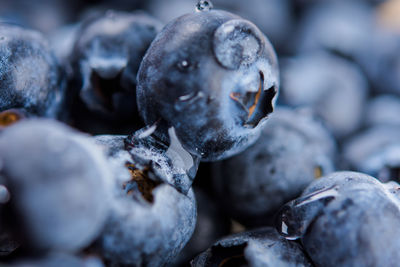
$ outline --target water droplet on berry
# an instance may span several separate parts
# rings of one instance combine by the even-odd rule
[[[200,0],[196,5],[196,11],[199,12],[206,11],[210,11],[213,7],[213,5],[211,1],[204,0]]]
[[[174,164],[174,166],[182,169],[186,171],[187,173],[194,165],[194,161],[192,155],[186,151],[183,147],[176,134],[175,129],[176,128],[172,127],[168,129],[168,133],[170,138],[170,145],[167,149],[166,154],[171,160]]]
[[[337,188],[333,187],[317,191],[289,202],[281,208],[276,217],[275,226],[279,233],[288,240],[295,240],[300,238],[303,236],[311,222],[331,200],[338,196]]]

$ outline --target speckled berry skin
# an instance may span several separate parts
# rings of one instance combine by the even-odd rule
[[[301,247],[298,243],[287,240],[280,236],[273,228],[265,227],[232,235],[221,239],[212,245],[212,247],[197,256],[191,263],[192,267],[230,266],[269,267],[281,266],[284,267],[290,267],[313,266],[304,253]]]
[[[64,79],[54,55],[50,51],[49,45],[43,36],[38,32],[22,28],[18,26],[2,23],[0,23],[0,111],[11,109],[23,109],[32,114],[40,116],[56,117],[62,98],[65,84],[62,79]]]
[[[55,121],[40,119],[27,119],[3,130],[0,135],[0,174],[10,192],[11,199],[2,210],[1,220],[6,223],[20,242],[31,251],[61,250],[75,252],[90,244],[100,232],[104,224],[108,213],[110,190],[107,182],[111,173],[108,167],[107,161],[101,150],[96,146],[91,138]]]
[[[229,215],[247,226],[258,226],[271,225],[275,214],[283,204],[296,197],[314,180],[333,171],[336,153],[336,146],[332,135],[312,114],[309,110],[282,108],[277,108],[271,116],[264,129],[260,138],[251,146],[241,153],[225,160],[213,164],[213,174],[214,187],[218,201]]]
[[[310,185],[303,193],[302,197],[294,200],[283,206],[277,217],[277,228],[287,239],[295,239],[300,238],[304,248],[316,266],[397,266],[400,259],[398,252],[400,248],[400,231],[397,226],[400,222],[400,186],[395,181],[384,184],[371,176],[354,172],[337,172],[321,178]]]
[[[274,50],[268,40],[254,24],[228,12],[217,10],[207,10],[181,16],[168,24],[157,36],[146,53],[138,73],[137,99],[140,114],[147,125],[159,124],[156,134],[161,140],[168,142],[167,128],[175,127],[177,136],[186,150],[206,161],[223,159],[243,150],[257,139],[264,125],[268,114],[272,112],[279,86],[277,60]]]
[[[143,266],[164,266],[174,261],[176,257],[183,248],[190,238],[194,230],[196,222],[196,203],[192,188],[185,194],[181,193],[172,186],[162,181],[150,167],[149,173],[145,171],[146,166],[136,161],[124,147],[124,141],[126,137],[105,135],[96,137],[98,144],[102,144],[109,152],[109,160],[114,169],[112,183],[113,196],[110,202],[111,211],[102,233],[95,243],[94,248],[111,263],[116,265]],[[128,171],[127,164],[138,167],[143,166],[146,178],[145,182],[151,180],[156,183],[150,192],[151,197],[143,195],[139,183],[131,180],[133,176]]]

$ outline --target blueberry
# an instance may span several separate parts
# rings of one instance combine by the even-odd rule
[[[305,250],[316,266],[397,266],[400,259],[398,252],[400,245],[397,237],[400,236],[400,231],[397,226],[400,222],[400,200],[399,196],[400,186],[394,182],[383,184],[373,177],[361,173],[349,172],[337,172],[322,178],[312,183],[303,193],[302,197],[294,200],[283,206],[277,218],[277,227],[281,234],[290,240],[300,238]]]
[[[21,28],[17,26],[6,24],[0,24],[0,112],[9,109],[24,109],[29,113],[41,116],[56,116],[64,90],[63,84],[63,77],[54,56],[50,51],[49,46],[44,37],[37,32]]]
[[[260,266],[280,266],[284,267],[289,266],[313,266],[309,261],[307,257],[298,243],[286,240],[280,236],[273,228],[266,227],[229,236],[222,239],[213,244],[210,248],[199,255],[191,262],[191,267],[221,266],[219,267],[238,266],[249,266],[253,267]]]
[[[6,186],[9,190],[11,197],[0,220],[10,226],[18,240],[32,251],[55,250],[76,251],[88,245],[98,234],[105,221],[108,210],[108,199],[110,195],[107,183],[111,174],[106,160],[101,151],[90,138],[71,129],[58,122],[48,120],[30,119],[18,123],[3,130],[0,135],[0,176],[4,178]]]
[[[400,181],[400,125],[377,125],[353,137],[344,144],[343,149],[343,161],[349,164],[350,167],[354,170],[364,172],[375,177],[385,182],[392,180]]]
[[[333,138],[323,125],[306,110],[293,110],[286,108],[278,108],[271,116],[259,139],[242,153],[220,162],[214,163],[214,186],[218,200],[223,206],[223,210],[228,212],[231,217],[248,226],[262,226],[272,223],[275,212],[285,203],[301,194],[304,188],[315,179],[334,171],[334,164],[336,148]]]
[[[92,120],[97,124],[109,126],[110,129],[100,130],[101,133],[112,133],[112,127],[128,127],[130,133],[140,123],[136,103],[136,75],[143,55],[161,27],[160,22],[145,14],[139,12],[131,13],[116,11],[109,11],[104,14],[100,14],[83,22],[74,46],[72,60],[73,73],[69,93],[71,104],[71,116],[77,126],[89,131],[91,127],[86,124]]]
[[[168,142],[168,128],[174,127],[178,138],[188,152],[205,160],[216,160],[225,158],[241,151],[256,140],[259,135],[268,115],[273,109],[278,87],[278,77],[277,60],[274,50],[267,39],[254,24],[228,12],[217,10],[209,10],[184,15],[170,22],[157,36],[143,58],[138,74],[137,98],[139,111],[146,124],[151,126],[158,121],[156,136],[165,142]]]
[[[295,50],[303,52],[308,51],[314,51],[319,49],[323,49],[357,61],[362,57],[368,58],[369,54],[363,49],[369,49],[370,44],[372,43],[371,36],[373,36],[375,28],[373,10],[365,1],[319,1],[319,3],[311,6],[302,17],[299,27],[299,33],[297,42],[292,42],[295,46]]]
[[[114,193],[110,202],[111,212],[101,235],[95,244],[95,249],[101,253],[111,264],[138,266],[162,266],[172,262],[188,241],[194,230],[196,219],[196,204],[192,189],[188,190],[186,194],[181,193],[171,186],[163,181],[165,178],[160,177],[162,169],[154,170],[149,162],[140,160],[156,154],[145,154],[153,151],[142,149],[142,155],[136,155],[132,153],[140,153],[138,149],[134,152],[125,149],[123,136],[97,136],[97,141],[107,147],[110,161],[114,167],[113,184],[112,188]],[[166,168],[165,172],[169,172],[167,165],[159,165]],[[155,163],[159,162],[157,158],[153,158]]]
[[[323,52],[312,52],[303,54],[289,59],[282,64],[282,92],[283,102],[293,107],[308,106],[312,108],[325,122],[328,127],[334,134],[338,138],[342,138],[352,133],[361,126],[366,97],[368,93],[368,85],[365,78],[357,66],[339,57]]]

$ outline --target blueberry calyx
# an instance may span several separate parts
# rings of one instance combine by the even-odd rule
[[[244,124],[244,126],[253,128],[257,126],[262,119],[266,118],[269,114],[273,112],[273,108],[272,101],[276,94],[275,86],[270,87],[266,91],[264,88],[264,75],[262,71],[259,71],[260,80],[259,83],[259,87],[256,92],[252,91],[248,91],[243,95],[237,92],[233,92],[230,94],[230,98],[238,103],[247,113],[247,119]]]
[[[123,184],[123,188],[128,195],[133,194],[138,191],[139,191],[144,199],[150,203],[154,203],[153,191],[157,186],[161,184],[161,182],[152,180],[149,176],[150,168],[139,169],[132,163],[126,163],[125,166],[129,171],[131,176],[131,180]]]

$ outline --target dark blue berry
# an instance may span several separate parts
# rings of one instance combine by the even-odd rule
[[[273,223],[273,215],[286,202],[298,196],[309,183],[334,170],[334,164],[336,148],[333,138],[323,125],[318,121],[307,110],[292,110],[285,108],[279,108],[271,116],[259,139],[242,153],[220,162],[214,163],[214,185],[219,203],[223,204],[224,210],[232,217],[246,225],[255,226],[261,226]]]
[[[23,109],[32,114],[42,116],[48,116],[52,117],[56,116],[63,96],[64,87],[63,78],[61,74],[55,58],[50,51],[49,46],[47,42],[42,35],[34,31],[3,23],[0,26],[0,112],[9,109]]]
[[[20,122],[3,130],[0,135],[0,176],[3,177],[11,196],[7,209],[1,216],[1,220],[11,227],[13,232],[24,245],[30,247],[31,251],[52,249],[68,251],[76,251],[86,246],[96,237],[104,223],[108,212],[109,190],[107,183],[111,174],[106,160],[101,151],[90,138],[71,129],[57,122],[46,120],[31,119]]]
[[[147,125],[152,125],[158,122],[158,127],[155,135],[163,141],[168,142],[168,128],[174,127],[177,136],[187,151],[205,160],[215,160],[225,158],[241,151],[257,139],[269,113],[273,111],[274,104],[279,85],[276,55],[269,41],[254,24],[230,13],[218,10],[210,10],[184,15],[170,22],[158,35],[148,50],[141,64],[138,75],[137,99],[140,113]]]
[[[400,222],[400,200],[399,196],[400,186],[394,182],[383,184],[373,177],[361,173],[349,172],[337,172],[322,178],[314,182],[304,191],[302,196],[283,206],[277,217],[277,230],[288,239],[300,239],[305,250],[316,266],[396,266],[400,259],[398,252],[400,245],[397,237],[400,236],[400,231],[397,226]]]

